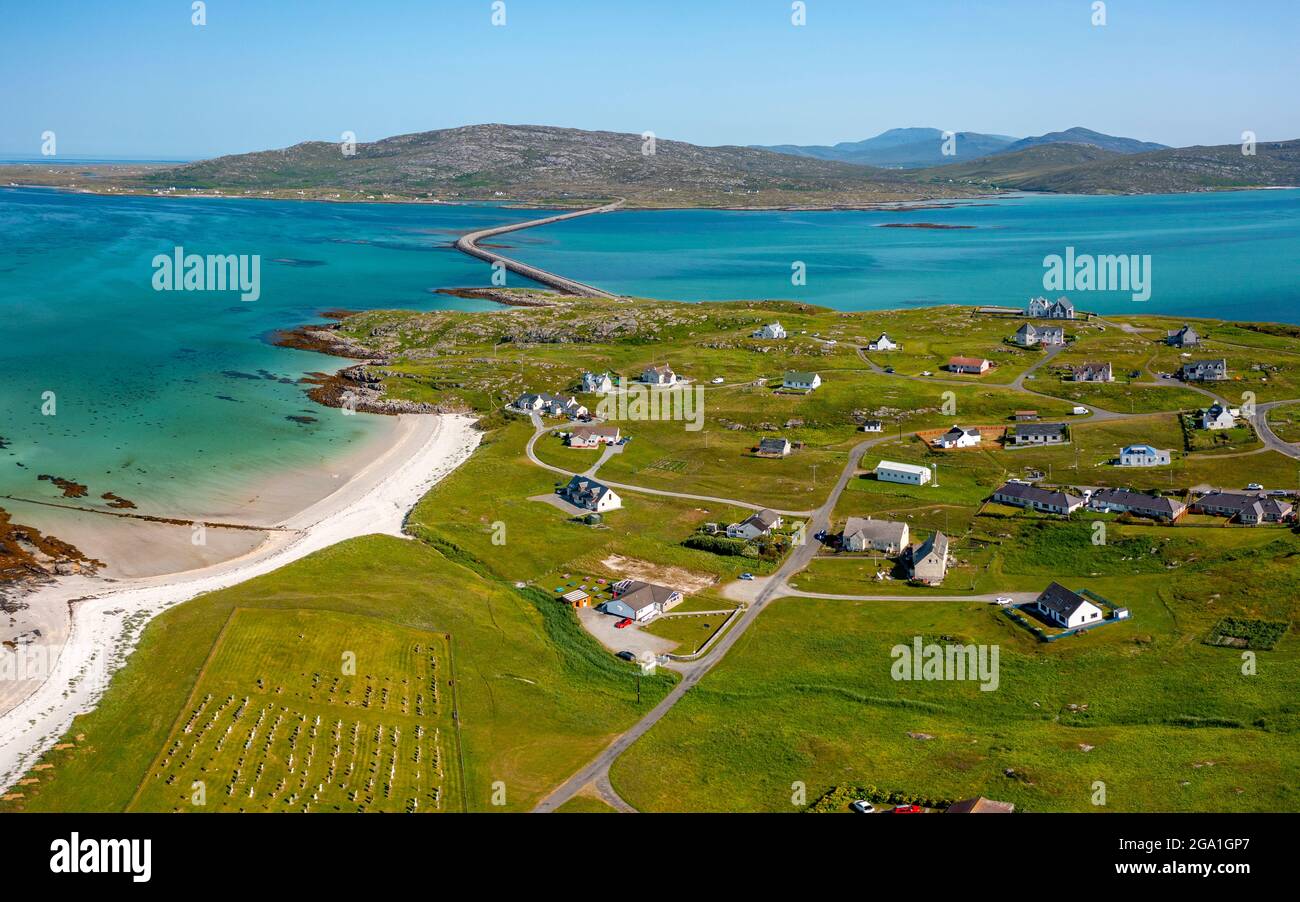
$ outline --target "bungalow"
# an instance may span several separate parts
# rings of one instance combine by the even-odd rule
[[[1093,492],[1088,500],[1088,507],[1093,510],[1104,512],[1129,513],[1155,520],[1177,521],[1187,510],[1187,505],[1170,497],[1156,496],[1125,489],[1104,488]]]
[[[1188,324],[1186,324],[1178,330],[1167,332],[1166,341],[1169,346],[1184,348],[1197,346],[1200,342],[1200,338],[1196,331]]]
[[[853,552],[872,550],[891,555],[900,554],[908,544],[909,526],[905,523],[867,518],[849,517],[841,534],[840,545],[843,550]]]
[[[762,339],[777,340],[787,338],[787,332],[779,322],[766,325],[752,334],[751,338]]]
[[[1027,422],[1036,421],[1040,418],[1037,410],[1018,410],[1013,413],[1013,419],[1019,422]]]
[[[987,359],[958,356],[950,357],[946,368],[952,373],[982,375],[988,371],[992,364]]]
[[[613,380],[608,373],[597,374],[589,371],[583,373],[581,377],[581,389],[584,393],[607,394],[614,390]]]
[[[575,427],[568,433],[566,441],[570,447],[579,448],[595,448],[605,444],[617,444],[620,440],[620,430],[618,426],[600,425],[580,425]]]
[[[1015,808],[1014,803],[991,800],[981,796],[971,799],[962,800],[955,802],[946,809],[944,813],[1013,813]]]
[[[941,585],[950,564],[949,553],[949,539],[941,532],[936,531],[924,542],[911,547],[909,570],[911,579],[929,586]]]
[[[861,432],[879,433],[884,431],[884,424],[882,420],[876,419],[867,419],[862,423]]]
[[[769,509],[765,509],[755,513],[740,523],[732,524],[727,527],[727,534],[729,538],[752,540],[768,535],[775,529],[782,525],[782,519],[776,512]]]
[[[1038,597],[1034,603],[1034,608],[1046,618],[1060,626],[1069,629],[1100,621],[1104,619],[1100,608],[1079,594],[1065,588],[1054,581]]]
[[[1072,368],[1073,381],[1078,382],[1107,383],[1114,381],[1112,365],[1108,362],[1102,363],[1087,363]]]
[[[936,447],[948,449],[953,448],[964,448],[979,445],[982,439],[982,435],[979,429],[975,427],[962,427],[954,425],[949,431],[935,439],[933,443]]]
[[[1062,296],[1055,301],[1049,301],[1043,297],[1037,297],[1030,300],[1024,312],[1025,317],[1036,318],[1061,319],[1076,319],[1076,312],[1073,303],[1066,297]]]
[[[1022,482],[1007,482],[992,494],[992,500],[1003,504],[1067,516],[1084,505],[1084,499],[1062,491],[1045,489]]]
[[[1037,345],[1050,346],[1063,345],[1065,341],[1064,331],[1063,327],[1039,327],[1026,323],[1017,330],[1012,339],[1014,343],[1022,347],[1032,347]]]
[[[1201,428],[1208,430],[1223,430],[1235,428],[1236,419],[1232,412],[1221,404],[1217,402],[1201,412]]]
[[[766,438],[761,440],[755,453],[759,456],[766,457],[778,457],[783,458],[789,455],[792,450],[792,444],[788,439],[782,438]]]
[[[1118,466],[1133,467],[1150,467],[1167,465],[1171,464],[1171,452],[1167,450],[1159,450],[1147,444],[1140,444],[1127,446],[1121,449],[1117,462]]]
[[[823,383],[818,373],[789,371],[783,376],[783,388],[788,389],[806,391],[813,391]]]
[[[565,500],[577,507],[595,512],[603,512],[621,508],[621,498],[608,487],[588,477],[574,475],[566,486],[558,490],[558,494]]]
[[[1225,359],[1191,361],[1183,364],[1179,372],[1179,378],[1185,381],[1220,381],[1228,379],[1228,371]]]
[[[1032,423],[1013,425],[1007,432],[1008,445],[1017,447],[1031,445],[1047,445],[1062,444],[1068,442],[1068,426],[1063,423]]]
[[[685,596],[679,591],[672,588],[630,579],[625,579],[611,586],[613,597],[602,606],[605,613],[618,617],[629,618],[639,622],[645,622],[679,604]]]
[[[888,334],[883,332],[880,337],[868,344],[868,351],[890,351],[898,349],[900,346],[889,338]]]
[[[888,482],[901,484],[922,485],[929,483],[932,477],[932,471],[927,467],[883,460],[875,467],[875,474],[878,481]]]
[[[657,386],[672,386],[678,383],[678,377],[668,364],[650,366],[642,372],[641,383]]]
[[[1234,493],[1215,490],[1194,501],[1190,509],[1194,512],[1236,519],[1244,524],[1253,525],[1270,522],[1282,522],[1292,515],[1293,505],[1283,499],[1263,493]]]

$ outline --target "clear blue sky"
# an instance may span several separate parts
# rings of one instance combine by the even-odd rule
[[[43,130],[57,133],[59,155],[191,158],[285,146],[309,139],[337,140],[346,129],[365,141],[396,134],[482,122],[532,123],[655,134],[702,144],[831,143],[868,137],[893,126],[927,126],[1024,136],[1075,126],[1176,145],[1231,143],[1249,128],[1265,141],[1300,137],[1300,0],[1107,0],[1107,25],[1092,27],[1090,0],[807,0],[807,26],[791,26],[791,0],[506,0],[507,26],[493,27],[489,0],[207,0],[207,26],[192,26],[189,0],[0,0],[0,154],[38,155]]]

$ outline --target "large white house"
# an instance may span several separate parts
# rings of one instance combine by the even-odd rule
[[[933,474],[930,468],[924,466],[881,460],[874,469],[878,481],[915,485],[924,485],[930,482]]]
[[[753,338],[775,340],[787,338],[787,332],[779,322],[775,322],[767,325],[751,334]]]
[[[1121,449],[1118,461],[1118,466],[1135,467],[1150,467],[1167,465],[1171,464],[1171,452],[1167,450],[1160,450],[1146,444],[1127,446]]]
[[[787,371],[783,378],[783,388],[788,389],[806,391],[813,391],[823,383],[818,373],[809,372]]]
[[[732,524],[727,527],[727,534],[729,538],[753,540],[771,533],[773,529],[779,529],[783,523],[782,519],[774,510],[764,509],[752,515],[739,523]]]
[[[677,384],[678,377],[668,364],[650,366],[642,372],[641,381],[646,384],[658,386],[671,386]]]
[[[974,427],[962,427],[954,425],[950,430],[934,440],[934,446],[945,449],[973,447],[981,444],[982,438],[980,430]]]
[[[1062,296],[1055,301],[1050,301],[1043,297],[1037,297],[1030,300],[1024,312],[1025,316],[1032,318],[1067,319],[1076,319],[1076,313],[1073,303],[1066,297]]]
[[[1046,618],[1059,626],[1070,629],[1102,621],[1104,617],[1100,608],[1079,594],[1065,588],[1054,581],[1040,595],[1034,603],[1036,610]]]
[[[614,390],[613,380],[608,373],[596,373],[588,371],[583,373],[581,377],[581,389],[584,393],[607,394]]]
[[[1046,346],[1056,346],[1065,344],[1065,336],[1063,327],[1051,326],[1035,326],[1026,322],[1017,331],[1013,337],[1013,341],[1021,347]]]
[[[899,345],[890,339],[887,333],[882,332],[880,337],[868,344],[868,350],[873,351],[890,351],[898,349]]]
[[[574,475],[569,483],[558,491],[561,497],[578,508],[600,513],[621,508],[621,499],[613,490],[591,478]]]
[[[1208,430],[1223,430],[1235,428],[1236,418],[1231,410],[1216,402],[1201,413],[1201,428]]]

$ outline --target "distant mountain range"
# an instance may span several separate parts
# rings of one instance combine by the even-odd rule
[[[946,132],[933,128],[901,128],[889,130],[875,137],[856,142],[845,142],[831,146],[809,146],[783,145],[761,148],[785,154],[887,168],[921,168],[968,161],[995,154],[1013,152],[1048,144],[1076,144],[1092,146],[1119,153],[1135,153],[1165,149],[1165,145],[1102,134],[1085,128],[1075,127],[1067,130],[1019,139],[1010,136],[969,132],[956,132],[954,144],[949,147],[956,153],[944,154]]]
[[[105,167],[94,175],[93,184],[114,190],[214,192],[291,198],[362,199],[510,200],[569,207],[621,197],[640,207],[845,207],[976,196],[1005,189],[1071,193],[1163,193],[1260,186],[1300,186],[1300,141],[1261,143],[1248,155],[1238,146],[1172,148],[1075,129],[1027,139],[969,133],[957,137],[957,157],[940,157],[941,165],[890,168],[817,156],[735,146],[707,147],[638,135],[540,126],[487,124],[402,135],[346,148],[331,142],[307,142],[283,149],[228,156],[179,166]],[[895,161],[932,161],[943,143],[938,129],[897,129],[837,152]],[[85,167],[43,168],[0,167],[0,181],[54,183],[59,179],[87,184]]]

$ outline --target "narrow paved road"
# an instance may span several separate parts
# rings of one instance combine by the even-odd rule
[[[537,282],[567,294],[585,297],[612,298],[616,296],[598,288],[526,264],[491,250],[480,247],[477,242],[500,235],[584,216],[614,211],[624,205],[623,199],[613,203],[563,214],[554,215],[534,220],[481,230],[461,236],[454,244],[457,249],[471,256],[493,263],[499,263],[509,270]]]

